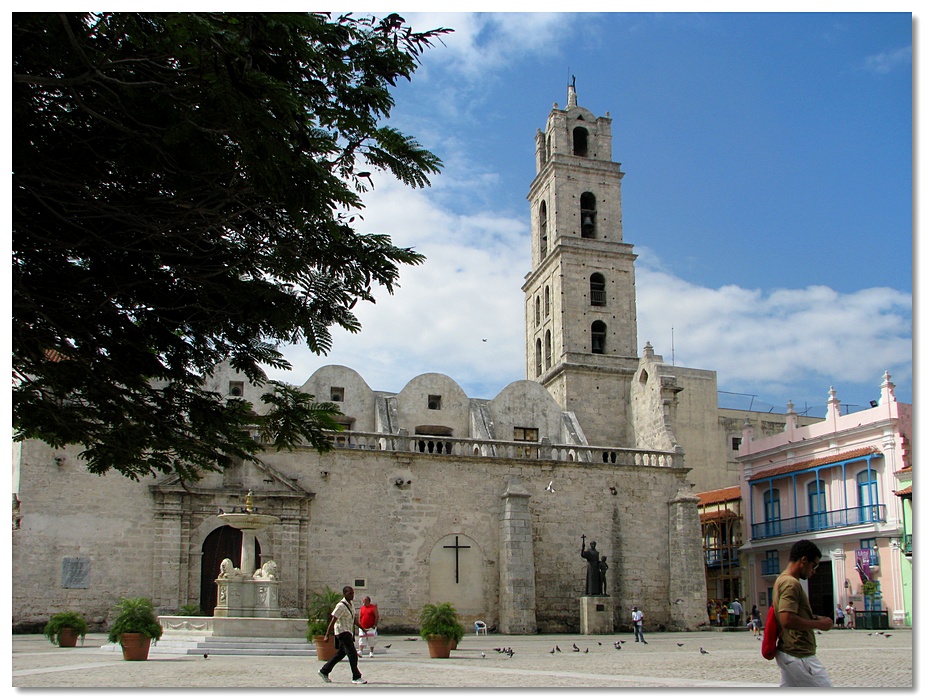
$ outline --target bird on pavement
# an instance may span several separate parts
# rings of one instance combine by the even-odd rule
[[[598,643],[597,641],[598,645],[602,645],[602,644],[599,640]]]
[[[573,651],[580,651],[580,649],[577,645],[573,643]]]
[[[615,642],[614,645],[615,650],[621,650],[622,648],[621,644],[619,642]]]
[[[685,644],[683,643],[677,643],[678,648],[679,647],[681,647]]]
[[[386,645],[383,647],[387,649],[391,647],[391,644],[387,644],[389,645]]]
[[[556,652],[561,652],[561,650],[556,644],[555,649]]]
[[[884,634],[885,637],[888,638],[892,636],[891,634]]]
[[[700,647],[700,653],[703,654],[708,654],[710,653],[702,648],[704,647]]]
[[[554,647],[549,653],[551,654],[555,654],[556,650]]]
[[[481,652],[481,658],[486,658],[486,654],[483,652]]]
[[[208,653],[204,653],[203,656],[204,659],[208,659]]]
[[[589,653],[589,649],[587,647],[584,651],[584,653],[587,653],[585,654]]]

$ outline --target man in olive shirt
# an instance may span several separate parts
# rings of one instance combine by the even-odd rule
[[[828,617],[814,616],[808,597],[800,582],[801,579],[808,579],[814,574],[822,555],[818,547],[810,540],[800,540],[792,546],[787,569],[777,579],[773,587],[772,601],[779,623],[781,634],[775,659],[781,671],[781,687],[812,686],[832,687],[832,683],[816,655],[815,630],[827,631],[833,627],[833,620]]]

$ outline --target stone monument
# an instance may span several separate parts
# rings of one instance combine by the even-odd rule
[[[597,634],[609,634],[613,632],[613,612],[612,599],[605,593],[607,564],[606,557],[601,557],[600,553],[596,548],[596,542],[592,540],[588,549],[585,545],[586,536],[582,534],[581,557],[587,561],[586,571],[585,594],[579,599],[580,609],[580,627],[581,633],[586,635]]]

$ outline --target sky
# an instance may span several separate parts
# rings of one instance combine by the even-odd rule
[[[428,189],[410,189],[381,174],[374,176],[375,189],[366,195],[361,230],[389,234],[397,245],[413,247],[428,258],[422,266],[404,268],[394,297],[381,290],[375,303],[354,308],[363,328],[359,335],[335,330],[333,351],[319,358],[303,347],[284,348],[293,370],[270,375],[300,386],[322,365],[345,365],[358,371],[373,390],[399,392],[411,378],[431,371],[449,375],[470,397],[492,399],[510,383],[525,378],[524,300],[521,286],[531,267],[528,190],[535,175],[534,138],[555,103],[565,107],[568,82],[575,76],[579,104],[597,115],[611,115],[614,160],[622,164],[624,241],[635,246],[639,351],[649,342],[668,363],[716,371],[721,405],[759,410],[823,410],[832,386],[846,411],[860,410],[879,397],[884,371],[890,371],[899,400],[911,403],[913,342],[912,17],[909,13],[453,13],[402,13],[417,31],[445,26],[456,30],[425,55],[411,82],[398,85],[389,122],[438,155],[445,165]]]

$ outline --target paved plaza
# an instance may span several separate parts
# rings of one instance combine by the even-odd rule
[[[336,687],[393,689],[434,688],[647,688],[670,687],[701,688],[774,688],[780,680],[777,665],[761,658],[758,641],[748,632],[704,632],[688,633],[646,633],[648,644],[634,643],[632,633],[605,635],[466,636],[449,659],[430,659],[424,642],[401,635],[381,635],[375,658],[362,658],[360,667],[368,686],[351,686],[347,660],[335,667],[328,686],[316,673],[322,664],[315,657],[187,655],[152,654],[148,662],[123,662],[120,652],[100,650],[106,642],[105,634],[89,634],[82,647],[63,649],[52,646],[42,635],[13,635],[12,640],[12,686],[21,688],[98,687],[167,688],[317,688],[320,693]],[[861,631],[834,630],[818,636],[818,654],[837,687],[913,687],[913,632],[908,628],[880,634]],[[513,656],[496,652],[494,648],[512,648]],[[620,651],[613,648],[616,640],[624,640]],[[557,645],[562,651],[551,653]]]

